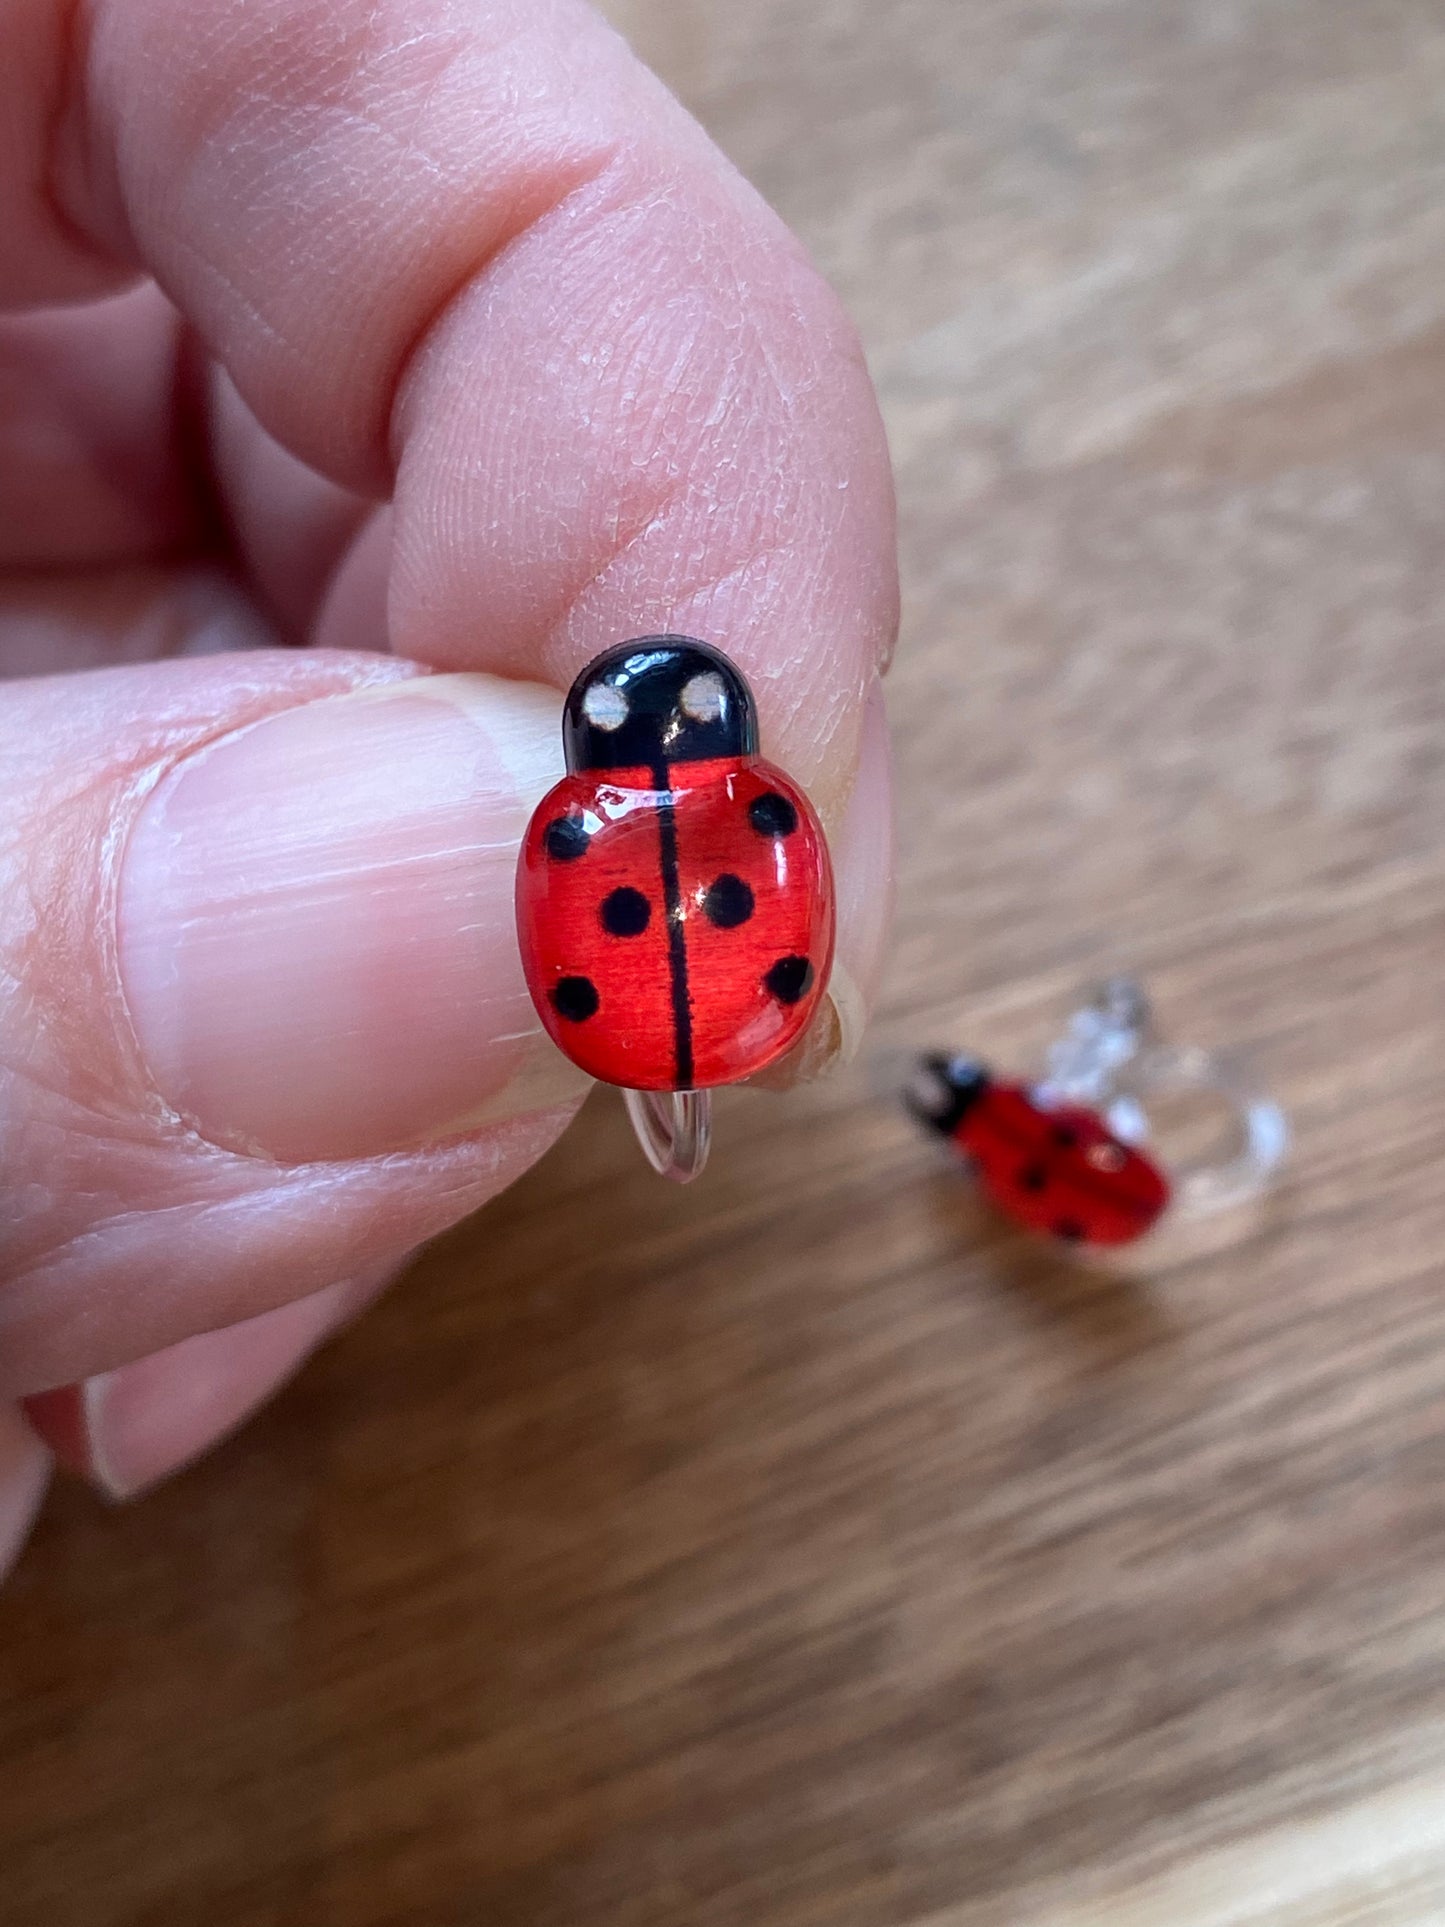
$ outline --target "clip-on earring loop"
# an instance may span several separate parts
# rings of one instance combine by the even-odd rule
[[[1129,977],[1113,977],[1099,984],[1046,1055],[1046,1074],[1037,1091],[1042,1102],[1080,1102],[1100,1108],[1114,1132],[1128,1144],[1146,1144],[1152,1136],[1147,1100],[1206,1095],[1219,1099],[1233,1117],[1238,1143],[1224,1155],[1172,1164],[1173,1212],[1192,1215],[1245,1203],[1268,1187],[1288,1152],[1288,1125],[1278,1103],[1261,1093],[1236,1061],[1192,1046],[1173,1046],[1158,1038],[1151,1004],[1141,985]]]
[[[649,1164],[658,1175],[678,1183],[688,1183],[701,1173],[709,1154],[712,1124],[711,1092],[707,1091],[659,1092],[624,1089],[624,1101],[632,1126]]]

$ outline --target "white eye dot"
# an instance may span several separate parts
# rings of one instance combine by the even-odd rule
[[[953,1096],[943,1079],[930,1067],[920,1067],[914,1073],[907,1087],[909,1099],[918,1111],[927,1117],[940,1117],[948,1108]]]
[[[686,715],[696,722],[711,723],[718,721],[722,714],[725,701],[725,690],[722,678],[716,671],[706,671],[693,676],[684,686],[681,693],[681,705]]]
[[[582,709],[587,722],[594,727],[608,732],[615,731],[627,720],[629,702],[622,691],[608,684],[598,683],[588,688],[583,696]]]

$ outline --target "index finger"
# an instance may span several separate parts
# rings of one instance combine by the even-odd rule
[[[560,683],[602,645],[650,629],[692,630],[729,649],[757,684],[767,745],[838,818],[853,768],[863,696],[890,642],[896,615],[891,494],[883,436],[857,341],[833,297],[784,228],[617,36],[575,0],[89,0],[67,44],[61,0],[25,0],[3,89],[27,129],[20,101],[59,99],[60,117],[34,120],[35,153],[5,177],[0,228],[26,237],[23,268],[0,258],[0,284],[33,299],[135,261],[154,273],[222,360],[261,421],[294,452],[336,479],[396,498],[389,632],[395,649],[436,664],[544,674]]]

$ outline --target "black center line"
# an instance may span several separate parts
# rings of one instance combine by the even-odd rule
[[[679,864],[675,806],[671,795],[669,765],[660,760],[651,771],[658,793],[660,856],[668,947],[670,986],[675,1042],[677,1089],[686,1090],[693,1088],[694,1072],[693,1033]]]

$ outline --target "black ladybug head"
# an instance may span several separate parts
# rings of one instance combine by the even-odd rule
[[[952,1135],[967,1112],[987,1091],[991,1082],[990,1074],[984,1065],[969,1056],[933,1053],[920,1057],[903,1095],[906,1106],[917,1119],[946,1136]]]
[[[563,732],[568,771],[616,769],[719,757],[741,758],[757,752],[756,710],[751,693],[739,670],[718,650],[685,637],[661,636],[633,639],[600,655],[577,677],[566,699]]]

